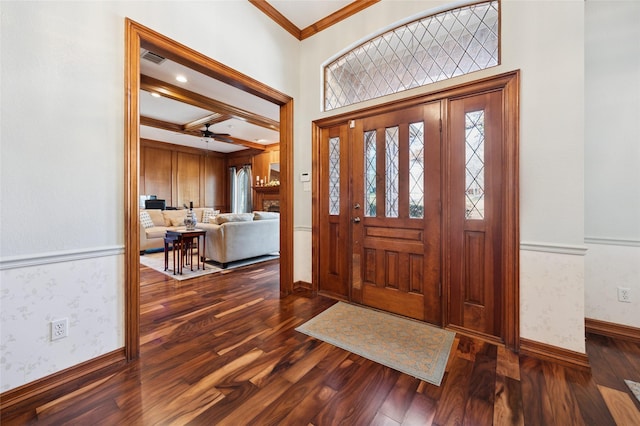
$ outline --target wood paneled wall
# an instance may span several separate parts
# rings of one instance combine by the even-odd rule
[[[224,211],[229,211],[228,168],[232,166],[239,168],[251,163],[253,176],[269,176],[269,163],[279,162],[279,147],[275,145],[262,152],[254,150],[225,154],[149,140],[142,139],[140,145],[140,195],[156,195],[158,199],[165,199],[168,206],[180,207],[192,201],[195,207],[210,207]]]
[[[265,182],[268,182],[269,176],[269,168],[271,163],[279,163],[280,159],[279,148],[275,149],[267,150],[265,152],[255,155],[253,159],[253,163],[252,170],[254,178],[254,182],[256,176],[263,178],[265,178]]]
[[[192,201],[195,207],[211,207],[224,211],[228,210],[227,160],[224,154],[149,140],[141,140],[140,169],[140,195],[155,195],[160,199],[165,199],[168,206],[180,207]]]

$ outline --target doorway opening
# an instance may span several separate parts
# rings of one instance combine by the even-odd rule
[[[139,113],[140,69],[140,49],[145,48],[201,73],[259,97],[279,106],[280,110],[280,295],[285,296],[293,291],[293,183],[292,179],[293,159],[293,99],[288,96],[191,49],[127,18],[125,24],[126,45],[125,50],[125,201],[125,353],[128,361],[139,357],[140,347],[139,320],[140,316],[139,209],[140,120]]]

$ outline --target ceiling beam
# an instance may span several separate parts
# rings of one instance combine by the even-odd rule
[[[189,130],[198,129],[206,125],[212,125],[218,123],[223,122],[233,117],[225,114],[214,113],[207,116],[190,122],[183,125],[184,130]]]
[[[142,125],[157,128],[163,130],[175,132],[197,137],[201,137],[202,135],[200,130],[190,129],[186,129],[181,125],[143,116],[140,116],[140,125]],[[244,146],[250,148],[261,151],[265,151],[267,147],[261,144],[248,141],[230,136],[226,136],[224,138],[231,141],[219,141],[217,142],[227,143]]]
[[[279,132],[280,126],[278,121],[238,108],[185,89],[142,74],[140,77],[140,89],[151,92],[155,92],[165,97],[184,103],[211,111],[216,113],[225,114],[258,126]]]

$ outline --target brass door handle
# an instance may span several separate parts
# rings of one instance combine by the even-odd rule
[[[360,223],[361,220],[360,217],[354,217],[353,220],[354,223]]]

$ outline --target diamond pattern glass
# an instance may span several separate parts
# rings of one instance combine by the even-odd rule
[[[399,157],[398,126],[385,129],[385,201],[385,217],[398,217],[399,193]]]
[[[375,217],[377,213],[376,206],[376,190],[377,192],[376,177],[377,174],[376,165],[377,150],[376,145],[376,130],[364,132],[365,156],[364,162],[365,168],[365,192],[365,216],[370,217]]]
[[[409,126],[409,218],[424,218],[424,123],[420,122],[418,123],[411,123]]]
[[[334,137],[329,139],[329,215],[340,215],[340,137]]]
[[[484,129],[485,125],[484,118],[484,110],[470,112],[465,114],[465,177],[466,219],[484,219],[484,204],[485,194],[484,171],[484,144],[485,138]]]
[[[421,86],[499,65],[499,1],[489,1],[447,11],[420,19],[388,31],[366,42],[341,56],[326,66],[324,70],[324,108],[329,110]]]

